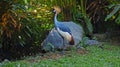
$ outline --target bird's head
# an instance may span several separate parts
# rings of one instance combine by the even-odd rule
[[[60,7],[56,6],[54,6],[53,9],[53,13],[55,13],[59,14],[61,11]]]

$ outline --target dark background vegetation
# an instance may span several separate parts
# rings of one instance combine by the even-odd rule
[[[11,60],[14,59],[18,59],[21,57],[28,55],[32,55],[39,52],[43,52],[41,49],[41,44],[49,32],[54,26],[53,21],[53,15],[51,11],[53,6],[60,6],[62,10],[62,13],[58,16],[59,20],[66,21],[71,21],[71,20],[78,24],[82,25],[83,28],[86,36],[91,36],[96,33],[111,33],[115,31],[119,31],[120,27],[120,1],[118,0],[58,0],[60,1],[54,0],[23,0],[25,1],[19,0],[0,0],[0,61],[7,59]]]

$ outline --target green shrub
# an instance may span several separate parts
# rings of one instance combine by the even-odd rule
[[[3,32],[0,35],[0,47],[2,48],[3,54],[4,52],[8,54],[9,53],[13,53],[14,55],[12,56],[17,57],[16,55],[24,55],[24,53],[30,54],[29,53],[30,51],[35,52],[36,50],[40,50],[42,41],[44,40],[48,33],[53,27],[53,24],[51,11],[51,7],[45,4],[37,3],[37,1],[28,1],[26,0],[25,2],[23,1],[13,1],[15,0],[10,1],[2,0],[4,1],[0,2],[1,7],[0,8],[1,12],[0,10],[0,20],[2,20],[1,24],[0,25],[0,32]],[[22,52],[23,54],[19,53]],[[27,49],[27,53],[26,51]],[[5,56],[7,56],[6,54]]]

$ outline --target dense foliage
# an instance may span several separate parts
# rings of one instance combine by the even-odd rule
[[[50,30],[53,26],[52,20],[51,16],[52,17],[50,10],[50,8],[46,7],[49,5],[43,4],[39,4],[41,5],[37,4],[37,5],[30,1],[31,2],[24,1],[26,2],[22,1],[23,2],[19,1],[11,1],[7,0],[9,1],[1,1],[0,3],[1,7],[0,11],[1,9],[1,15],[0,13],[1,19],[1,25],[0,32],[1,32],[0,36],[1,36],[0,40],[1,52],[6,53],[2,55],[2,57],[7,56],[7,58],[13,54],[14,54],[14,57],[18,57],[15,55],[22,55],[35,53],[35,51],[38,52],[37,50],[41,50],[40,47],[41,47],[41,43],[44,39]]]

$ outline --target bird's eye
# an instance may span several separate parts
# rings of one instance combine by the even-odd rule
[[[55,11],[57,10],[53,9],[53,13],[57,12]]]

